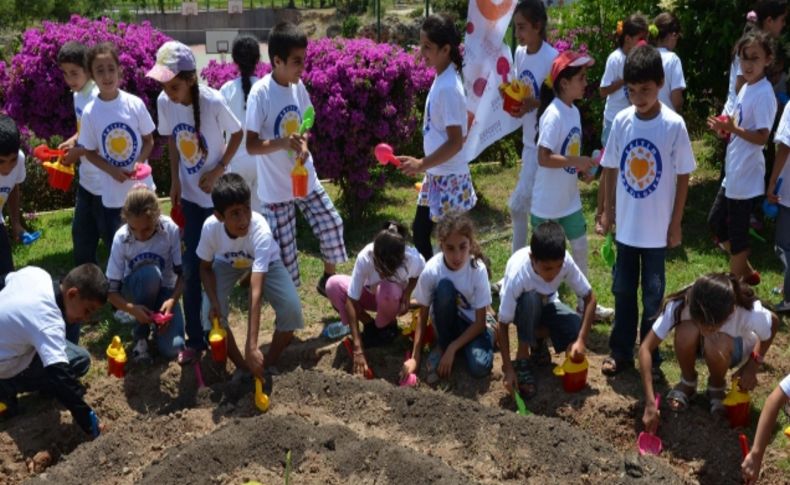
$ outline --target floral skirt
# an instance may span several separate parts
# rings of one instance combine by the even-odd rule
[[[476,204],[477,200],[470,174],[433,175],[426,173],[423,180],[422,185],[417,201],[418,206],[429,206],[431,220],[437,222],[446,213],[453,210],[464,212],[471,210]]]

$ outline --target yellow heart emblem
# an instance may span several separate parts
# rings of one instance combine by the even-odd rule
[[[196,145],[193,140],[185,139],[181,139],[179,142],[179,149],[183,156],[188,160],[193,160],[196,153],[197,149]]]
[[[285,123],[285,132],[289,135],[290,135],[297,132],[299,128],[299,124],[297,120],[293,118],[288,120]]]
[[[112,137],[109,142],[111,150],[116,154],[122,154],[126,151],[127,147],[127,140],[123,137]]]
[[[632,174],[636,180],[640,180],[645,177],[648,173],[649,169],[649,163],[647,160],[639,158],[634,158],[630,163],[630,170]]]

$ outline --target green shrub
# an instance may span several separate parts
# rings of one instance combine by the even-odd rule
[[[343,21],[341,28],[341,33],[342,37],[349,38],[354,38],[356,35],[361,25],[361,22],[358,16],[352,15],[348,15]]]

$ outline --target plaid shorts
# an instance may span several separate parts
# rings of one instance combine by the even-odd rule
[[[344,262],[348,260],[343,235],[343,221],[323,187],[319,185],[306,198],[271,204],[262,203],[262,214],[266,219],[281,250],[281,260],[290,274],[296,286],[300,286],[300,278],[297,257],[296,232],[296,218],[295,209],[297,205],[311,227],[314,234],[319,240],[322,259],[326,262],[336,264]]]
[[[477,202],[477,197],[472,182],[470,174],[433,175],[426,173],[424,177],[422,187],[418,197],[417,206],[429,206],[430,217],[433,222],[438,222],[446,212],[453,210],[464,212],[471,210]]]

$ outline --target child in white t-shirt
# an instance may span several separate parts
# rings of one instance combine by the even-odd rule
[[[343,323],[350,326],[353,345],[353,374],[364,375],[368,368],[363,347],[380,344],[398,335],[397,316],[407,313],[412,292],[425,265],[424,259],[413,246],[407,245],[408,231],[398,222],[388,221],[376,235],[373,242],[365,246],[357,256],[351,276],[335,275],[327,281],[327,296],[340,315]],[[364,332],[359,332],[358,321],[364,323]],[[369,315],[367,311],[376,311],[375,319]]]
[[[730,254],[730,271],[753,285],[759,284],[760,276],[749,263],[750,243],[749,232],[751,211],[765,191],[765,161],[762,149],[768,141],[777,110],[777,102],[771,85],[765,76],[774,56],[774,43],[767,33],[755,30],[743,36],[737,44],[737,50],[746,84],[739,91],[732,114],[724,121],[716,117],[709,117],[708,126],[717,133],[731,135],[727,148],[725,162],[725,177],[708,216],[708,222],[720,245]]]
[[[277,374],[275,366],[282,352],[292,340],[294,331],[303,328],[303,318],[300,300],[291,277],[280,259],[280,250],[264,217],[250,209],[250,190],[239,174],[228,173],[219,178],[212,191],[214,214],[205,221],[197,251],[200,262],[200,274],[205,292],[203,308],[204,328],[209,328],[209,320],[219,319],[224,327],[228,330],[229,301],[231,290],[246,273],[251,272],[250,281],[247,337],[244,357],[239,351],[232,332],[228,331],[228,356],[238,369],[249,369],[256,377],[264,379],[264,365],[269,373]],[[258,346],[258,335],[262,302],[265,297],[275,311],[274,334],[265,359]]]
[[[14,239],[18,241],[24,231],[20,218],[21,192],[20,184],[25,180],[26,175],[24,155],[20,149],[21,142],[19,132],[15,122],[8,116],[0,113],[0,275],[11,272],[14,268],[9,233],[5,226],[3,214],[3,208],[7,205],[7,210],[11,224],[11,229]]]
[[[565,233],[559,223],[548,221],[534,228],[529,246],[514,253],[508,260],[500,298],[498,339],[503,361],[504,384],[509,393],[517,388],[524,398],[531,398],[537,392],[537,384],[532,363],[549,364],[551,360],[540,362],[542,347],[541,342],[549,335],[556,352],[565,352],[570,359],[578,361],[585,356],[586,340],[594,319],[595,297],[587,279],[566,250]],[[582,317],[559,300],[558,290],[563,281],[567,283],[579,298],[583,298],[585,311]],[[508,324],[516,324],[518,336],[518,348],[515,361],[511,362]],[[534,356],[532,347],[538,347]]]
[[[138,165],[146,164],[153,147],[153,133],[155,126],[143,101],[138,97],[119,89],[121,78],[121,68],[117,49],[112,43],[102,43],[90,48],[87,57],[87,67],[98,87],[99,93],[83,110],[78,143],[85,149],[85,158],[103,172],[101,196],[104,209],[104,241],[111,241],[121,224],[121,211],[126,195],[137,182],[131,177],[136,173]],[[156,188],[150,174],[140,181],[152,189]]]
[[[159,353],[167,359],[175,358],[184,346],[184,321],[178,302],[183,292],[181,243],[178,226],[169,217],[162,215],[158,200],[154,192],[145,187],[139,187],[129,192],[122,210],[122,216],[126,223],[117,232],[113,241],[107,267],[107,276],[110,285],[108,299],[113,306],[130,314],[135,318],[133,360],[137,362],[150,362],[151,357],[148,351],[148,340],[154,328]],[[154,319],[155,312],[170,318],[169,322],[157,325]]]
[[[683,92],[686,86],[681,60],[674,52],[681,34],[679,20],[671,12],[663,12],[656,17],[649,29],[654,40],[656,46],[661,55],[664,72],[664,83],[659,92],[659,99],[662,103],[680,114],[683,104]]]
[[[742,463],[741,467],[744,483],[749,484],[755,483],[759,477],[763,458],[766,448],[771,441],[779,412],[783,407],[787,413],[787,406],[790,401],[790,373],[779,384],[768,397],[763,405],[751,450]],[[784,433],[787,434],[787,428]]]
[[[248,99],[245,125],[247,132],[246,148],[250,155],[264,155],[258,166],[259,197],[262,201],[261,212],[267,220],[281,251],[281,259],[298,287],[300,282],[296,240],[296,220],[295,207],[299,208],[319,241],[325,271],[316,287],[318,293],[326,297],[326,281],[336,272],[335,265],[346,261],[347,257],[343,233],[343,221],[317,177],[312,156],[307,149],[307,134],[300,135],[299,130],[304,112],[313,105],[301,79],[308,39],[303,31],[292,23],[280,23],[271,31],[268,41],[269,57],[273,65],[273,71],[254,84]],[[291,173],[297,158],[301,159],[307,174],[307,197],[299,198],[294,197]]]
[[[427,383],[434,384],[441,378],[449,377],[458,351],[463,351],[469,373],[476,378],[489,374],[493,364],[494,329],[486,326],[486,311],[491,302],[491,294],[488,275],[481,250],[475,237],[474,225],[469,217],[459,212],[449,212],[444,215],[437,225],[437,236],[441,250],[428,261],[418,279],[413,296],[420,307],[418,327],[415,332],[411,357],[404,362],[401,372],[401,379],[418,370],[429,313],[431,310],[438,344],[427,358]]]
[[[641,339],[645,338],[658,311],[664,294],[666,249],[678,246],[681,242],[681,225],[688,189],[689,174],[695,169],[695,160],[683,118],[658,101],[658,93],[664,80],[661,56],[653,46],[645,45],[634,48],[626,60],[624,76],[633,106],[620,112],[615,119],[602,162],[606,191],[601,222],[601,235],[607,234],[616,221],[617,257],[613,273],[612,289],[615,299],[615,316],[609,342],[610,356],[604,360],[602,371],[611,376],[633,365],[633,350],[638,327]],[[643,312],[640,325],[638,297],[641,278]],[[661,356],[654,354],[654,366],[659,366]]]
[[[785,312],[790,311],[790,165],[787,164],[787,160],[790,155],[790,102],[785,107],[773,140],[777,144],[775,160],[766,192],[766,199],[779,207],[776,219],[776,251],[784,266],[783,300],[773,307],[776,312]],[[775,195],[778,179],[783,180],[780,189]]]
[[[85,107],[99,94],[98,88],[85,67],[87,54],[87,49],[82,43],[72,41],[63,45],[58,52],[57,62],[66,83],[73,93],[73,100],[77,126],[74,135],[59,145],[59,149],[68,151],[63,163],[69,165],[79,162],[79,182],[76,193],[76,201],[72,223],[72,235],[74,263],[78,265],[88,262],[97,263],[97,251],[99,239],[105,235],[104,226],[104,215],[101,197],[104,178],[103,172],[85,158],[85,148],[76,145],[79,138],[81,119]],[[108,249],[113,241],[105,239],[105,245]]]
[[[436,74],[427,97],[423,120],[423,145],[424,157],[420,159],[408,156],[399,157],[402,171],[410,177],[425,172],[417,202],[417,207],[412,226],[414,245],[427,262],[434,254],[430,239],[434,225],[447,212],[452,210],[465,212],[472,209],[477,201],[463,145],[467,132],[466,98],[461,74],[462,60],[460,49],[461,37],[452,19],[445,15],[431,15],[424,20],[420,33],[420,54],[425,61],[426,65],[435,69]]]
[[[513,117],[522,117],[523,135],[522,167],[516,187],[510,197],[509,205],[513,227],[512,253],[525,246],[528,233],[528,223],[531,207],[534,181],[538,165],[536,140],[538,124],[537,109],[540,105],[540,90],[550,73],[552,64],[558,53],[546,40],[546,28],[548,21],[543,0],[522,0],[516,7],[513,18],[516,35],[519,45],[516,49],[514,65],[515,77],[525,83],[528,88],[528,94],[517,111],[510,113]]]
[[[197,352],[207,348],[200,318],[200,280],[196,250],[204,221],[211,216],[213,209],[210,193],[218,177],[223,174],[240,144],[243,134],[239,120],[235,117],[218,91],[198,84],[195,57],[189,47],[177,41],[169,41],[158,49],[156,64],[146,75],[162,83],[163,89],[157,100],[160,135],[167,138],[171,172],[170,196],[172,204],[181,206],[184,217],[184,268],[185,280],[184,303],[187,346],[178,358],[180,363],[189,363]],[[222,137],[227,133],[227,141]]]
[[[662,310],[640,347],[639,364],[645,395],[645,407],[643,422],[648,432],[655,433],[659,418],[653,387],[652,358],[661,343],[674,329],[674,348],[681,371],[681,380],[666,396],[667,405],[675,412],[686,411],[697,387],[696,359],[702,355],[709,370],[707,393],[710,402],[710,413],[722,415],[725,411],[724,402],[727,369],[739,367],[732,377],[739,379],[739,388],[749,391],[757,385],[757,373],[777,331],[779,320],[775,315],[763,307],[750,287],[731,275],[724,273],[712,273],[700,277],[691,285],[667,297]]]
[[[243,33],[234,39],[231,52],[233,60],[239,70],[240,76],[225,83],[219,90],[233,113],[242,123],[242,129],[246,130],[244,124],[246,120],[247,102],[252,86],[259,78],[254,75],[256,69],[261,58],[259,40],[255,37]],[[234,155],[228,168],[231,172],[240,173],[251,188],[251,203],[253,210],[260,211],[261,201],[258,195],[258,165],[263,162],[260,156],[249,155],[246,148],[246,139],[243,137],[241,147]]]

